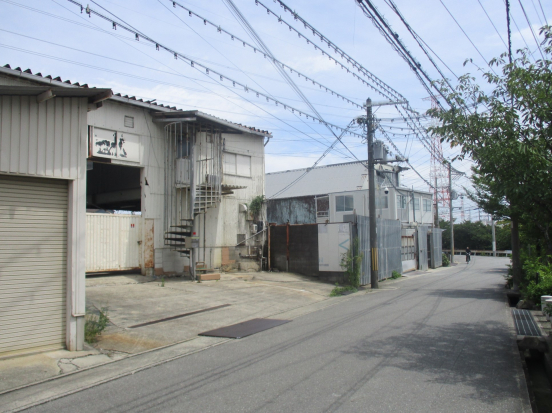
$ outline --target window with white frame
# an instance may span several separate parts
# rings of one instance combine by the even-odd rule
[[[405,209],[406,207],[407,200],[405,195],[397,195],[397,208],[400,209]]]
[[[413,209],[416,210],[420,210],[420,198],[414,198],[414,205]]]
[[[431,212],[432,207],[430,199],[423,199],[423,207],[424,212]]]
[[[336,201],[336,212],[342,212],[353,211],[354,207],[354,199],[352,195],[348,195],[344,196],[337,196],[335,197]]]
[[[251,177],[251,157],[246,155],[224,152],[223,156],[224,162],[224,174],[243,176],[247,177]]]

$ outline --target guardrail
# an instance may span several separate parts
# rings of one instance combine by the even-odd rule
[[[489,250],[472,250],[471,253],[472,255],[489,256],[493,256],[493,251]],[[499,257],[507,257],[511,256],[511,250],[503,250],[501,251],[496,251],[496,256]],[[463,250],[455,250],[455,256],[460,255],[465,255],[465,251]],[[450,256],[450,249],[443,249],[442,251],[448,255]]]

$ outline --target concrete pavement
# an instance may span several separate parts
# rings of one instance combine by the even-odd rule
[[[285,273],[248,273],[223,273],[220,281],[194,282],[178,278],[156,279],[139,275],[104,276],[87,279],[87,307],[91,310],[107,307],[110,324],[93,345],[86,345],[85,351],[77,352],[58,350],[23,356],[0,359],[0,394],[16,388],[118,360],[147,351],[189,341],[201,332],[258,317],[266,317],[328,300],[330,292],[334,286],[309,277]],[[138,328],[128,328],[134,325],[155,321],[217,306],[222,304],[230,304],[224,308]]]
[[[338,305],[325,307],[329,301],[322,301],[278,315],[293,322],[241,340],[201,338],[134,356],[109,364],[0,396],[0,404],[9,411],[49,400],[54,400],[31,411],[74,411],[76,406],[92,411],[303,411],[498,412],[531,412],[509,310],[505,301],[502,276],[507,260],[479,257],[468,266],[460,266],[393,281],[382,282],[380,291],[358,293],[335,301]],[[77,391],[83,387],[88,389],[72,396],[56,398]]]

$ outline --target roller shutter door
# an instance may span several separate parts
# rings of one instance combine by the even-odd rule
[[[67,181],[35,178],[29,178],[0,175],[0,353],[37,348],[61,348],[65,346],[66,300],[67,231],[67,218],[68,188]]]

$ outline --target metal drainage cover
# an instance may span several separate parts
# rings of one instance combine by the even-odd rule
[[[198,334],[201,336],[222,337],[239,339],[289,322],[292,320],[267,319],[257,318],[251,320],[220,328]]]
[[[530,336],[541,336],[540,330],[538,326],[534,320],[532,315],[530,311],[521,309],[512,309],[512,313],[514,320],[515,326],[517,331],[517,335]]]

